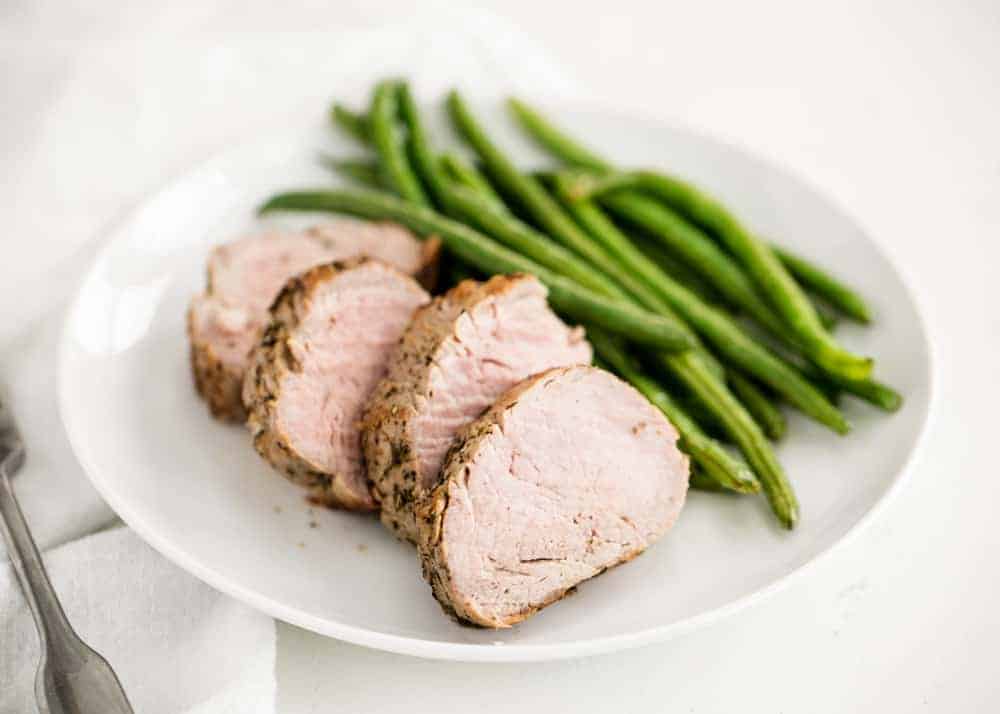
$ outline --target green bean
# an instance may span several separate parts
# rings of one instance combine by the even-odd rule
[[[411,203],[426,206],[431,204],[418,179],[410,167],[398,125],[398,103],[397,94],[400,82],[392,80],[383,80],[376,86],[369,115],[372,141],[377,153],[383,183]]]
[[[719,202],[694,186],[675,177],[651,171],[637,171],[589,181],[590,187],[584,190],[585,182],[580,183],[581,197],[593,195],[602,191],[626,188],[642,190],[658,198],[694,222],[711,230],[748,271],[756,286],[779,314],[811,358],[828,372],[850,379],[865,379],[871,374],[873,362],[870,358],[857,356],[840,346],[823,328],[811,303],[768,245],[756,238]]]
[[[368,118],[363,114],[350,109],[341,103],[334,103],[331,108],[330,115],[332,122],[360,143],[365,144],[370,143],[371,133]]]
[[[778,258],[793,277],[804,287],[824,299],[845,315],[864,324],[869,324],[871,320],[871,312],[863,298],[849,287],[817,265],[776,245],[772,245],[772,249]]]
[[[824,303],[807,295],[811,302],[824,329],[830,332],[840,323],[838,314]]]
[[[476,152],[492,177],[502,189],[517,199],[531,215],[532,219],[552,237],[593,262],[601,260],[587,236],[549,195],[538,180],[521,172],[484,131],[460,95],[454,91],[448,95],[447,106],[454,124]],[[631,292],[632,288],[625,286]]]
[[[724,312],[705,303],[696,295],[667,275],[631,243],[597,207],[586,201],[577,201],[573,214],[620,268],[666,301],[675,312],[709,342],[723,358],[772,387],[805,413],[838,433],[846,433],[850,427],[842,413],[792,367],[752,338]],[[557,194],[568,202],[571,176],[561,176],[556,179]]]
[[[685,389],[687,396],[679,400],[682,407],[699,425],[706,433],[722,442],[734,443],[725,426],[724,426],[712,410],[705,406],[702,400],[688,390],[684,384],[673,375],[669,375]],[[668,374],[665,370],[660,370]]]
[[[417,106],[407,83],[403,82],[398,87],[399,112],[408,130],[410,153],[417,173],[427,187],[436,205],[447,210],[446,197],[449,182],[441,170],[438,159],[434,154]]]
[[[696,462],[692,462],[689,477],[689,489],[694,490],[712,493],[732,493],[710,476],[704,468]]]
[[[525,272],[535,274],[549,289],[549,299],[553,306],[581,322],[597,324],[637,342],[669,352],[689,349],[693,344],[686,332],[673,321],[638,308],[627,302],[598,294],[544,268],[533,261],[498,244],[478,231],[441,215],[432,209],[407,202],[381,192],[355,190],[317,190],[285,193],[272,197],[259,210],[263,213],[279,210],[293,210],[341,212],[372,219],[391,219],[403,224],[420,235],[438,235],[449,251],[471,265],[487,273]]]
[[[700,275],[674,256],[659,242],[640,233],[633,233],[628,236],[632,243],[644,254],[665,272],[700,297],[704,302],[718,306],[728,306],[727,302],[720,292]]]
[[[622,300],[630,299],[618,284],[571,252],[508,213],[499,211],[481,194],[462,186],[451,186],[449,190],[449,203],[454,213],[454,217],[476,228],[514,250],[548,269],[572,279],[588,289]]]
[[[655,380],[643,374],[639,368],[618,342],[600,329],[588,328],[587,333],[597,355],[607,362],[613,371],[630,383],[667,417],[677,430],[680,437],[678,446],[703,468],[705,476],[721,487],[741,493],[757,493],[761,486],[747,466],[730,455],[721,444],[707,436],[697,424]]]
[[[826,372],[809,361],[796,365],[800,372],[816,386],[833,403],[837,403],[841,394],[845,393],[856,397],[884,411],[891,412],[897,411],[903,404],[903,397],[892,387],[870,378],[862,380],[849,380]],[[779,345],[774,348],[779,351],[785,345]]]
[[[542,115],[526,104],[515,98],[508,99],[508,105],[517,120],[525,129],[527,133],[546,149],[569,165],[602,173],[612,170],[612,165],[570,138],[545,119]]]
[[[672,372],[691,391],[719,422],[740,449],[752,470],[756,474],[773,512],[785,528],[793,528],[798,519],[798,504],[793,490],[766,437],[752,417],[721,380],[705,367],[697,352],[690,351],[685,353],[657,356],[663,366]]]
[[[850,380],[834,375],[823,373],[816,376],[828,381],[835,387],[861,399],[887,412],[895,412],[903,405],[903,397],[895,390],[889,386],[871,379],[859,380]]]
[[[786,430],[786,420],[779,408],[751,381],[737,372],[730,371],[728,378],[730,387],[761,427],[765,434],[771,439],[776,441],[782,438]]]
[[[446,152],[440,156],[441,166],[452,181],[477,192],[484,198],[490,201],[495,208],[507,210],[502,199],[489,182],[473,165],[454,152]]]
[[[376,188],[380,186],[380,178],[377,163],[364,159],[339,159],[325,154],[320,156],[320,162],[329,169],[351,180],[370,188]]]

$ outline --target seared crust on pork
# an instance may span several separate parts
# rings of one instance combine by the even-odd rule
[[[196,391],[205,400],[213,417],[226,421],[243,421],[246,416],[242,401],[243,371],[225,363],[216,355],[211,341],[199,334],[195,326],[194,305],[187,311],[187,330],[190,346],[190,362]]]

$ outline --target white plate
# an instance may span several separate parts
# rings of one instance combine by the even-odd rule
[[[213,422],[192,389],[184,324],[186,302],[202,287],[206,254],[211,246],[255,224],[253,208],[277,189],[329,184],[331,177],[314,162],[319,149],[343,155],[356,151],[324,127],[315,126],[241,148],[205,164],[147,201],[112,237],[92,267],[69,314],[61,354],[61,407],[66,429],[82,465],[106,500],[130,526],[162,553],[209,584],[289,623],[359,644],[422,656],[461,660],[539,660],[604,652],[660,640],[731,612],[764,594],[842,539],[871,513],[899,482],[926,422],[932,390],[928,339],[913,300],[898,272],[851,219],[807,186],[777,168],[708,138],[627,118],[563,107],[553,111],[575,132],[627,165],[664,166],[713,190],[756,229],[847,276],[873,303],[877,325],[867,330],[844,324],[838,334],[851,347],[877,356],[878,376],[899,388],[907,398],[903,409],[891,417],[852,399],[843,404],[856,429],[843,439],[795,415],[779,452],[800,497],[802,520],[794,533],[778,529],[763,500],[693,493],[674,531],[639,559],[582,586],[577,594],[508,631],[494,632],[461,627],[443,615],[422,579],[413,548],[395,541],[373,518],[310,508],[297,488],[270,470],[252,451],[246,430]],[[479,106],[505,145],[527,162],[542,159],[517,134],[498,105]],[[443,124],[433,126],[443,142],[449,135]]]

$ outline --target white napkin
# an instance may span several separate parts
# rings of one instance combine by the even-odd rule
[[[16,74],[0,84],[14,88],[10,106],[24,106],[22,114],[5,118],[0,144],[9,191],[0,192],[9,260],[0,261],[0,383],[5,384],[28,445],[29,460],[14,484],[41,548],[54,583],[77,630],[115,666],[137,711],[152,714],[182,712],[274,712],[274,622],[215,592],[166,561],[123,527],[87,536],[115,519],[78,468],[57,415],[55,359],[65,302],[109,222],[166,179],[213,151],[277,126],[302,112],[322,113],[333,96],[362,105],[374,78],[393,74],[410,76],[422,94],[434,94],[455,83],[473,91],[521,91],[536,96],[571,95],[576,87],[544,53],[496,16],[478,11],[421,11],[420,16],[365,30],[332,26],[352,9],[310,5],[299,12],[288,3],[269,9],[230,0],[206,9],[173,4],[122,3],[114,24],[73,16],[87,11],[41,0],[30,15],[13,14],[0,30],[1,45],[23,64],[41,68],[29,81]],[[0,713],[35,711],[32,686],[38,651],[34,629],[8,566],[0,565]],[[292,18],[309,32],[290,31],[284,18]],[[40,27],[57,41],[37,42]]]
[[[268,714],[274,711],[275,628],[272,620],[240,605],[175,568],[123,526],[71,542],[45,554],[51,578],[74,628],[88,643],[111,660],[136,712],[181,712],[223,714]],[[33,688],[37,659],[37,635],[11,573],[0,574],[0,683],[0,711],[20,714],[35,711]]]

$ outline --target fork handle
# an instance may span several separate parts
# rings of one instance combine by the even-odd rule
[[[38,550],[17,500],[5,465],[0,464],[0,528],[19,584],[27,601],[38,630],[43,650],[48,646],[61,647],[72,651],[71,644],[79,639],[69,623],[48,577]]]

